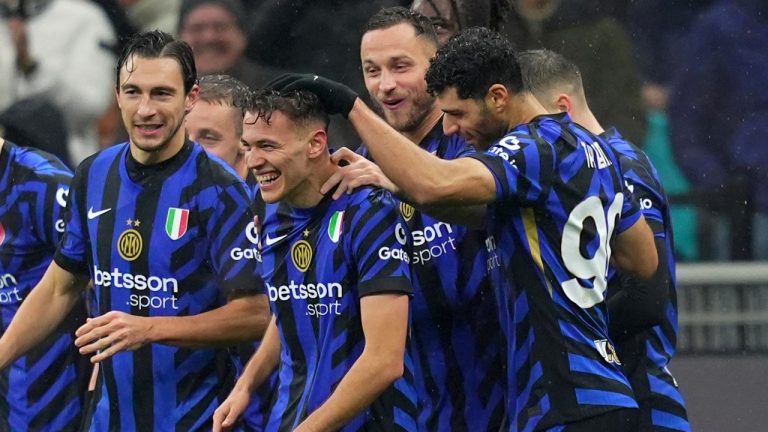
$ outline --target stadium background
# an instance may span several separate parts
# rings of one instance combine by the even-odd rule
[[[520,48],[547,47],[571,57],[584,72],[589,101],[605,124],[616,124],[646,150],[657,167],[674,207],[673,216],[678,262],[680,329],[677,356],[670,365],[685,395],[694,431],[762,431],[768,423],[768,254],[768,193],[762,190],[768,183],[768,142],[758,138],[768,134],[768,8],[764,0],[516,0],[498,25]],[[410,0],[247,0],[239,4],[236,0],[0,0],[0,133],[19,144],[36,146],[63,156],[70,164],[125,137],[112,95],[115,54],[123,37],[139,30],[162,28],[191,42],[199,57],[199,73],[229,73],[255,87],[284,70],[313,72],[348,83],[364,94],[358,51],[361,25],[381,6],[410,5]],[[332,138],[338,145],[355,146],[358,140],[340,120],[335,122]],[[502,0],[457,1],[462,11],[508,4]],[[525,5],[543,10],[541,15],[525,14]],[[27,50],[26,63],[18,65],[19,51]]]

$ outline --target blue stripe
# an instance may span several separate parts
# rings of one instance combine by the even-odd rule
[[[685,405],[684,401],[677,387],[656,377],[652,375],[648,374],[649,386],[652,392],[673,399],[682,406],[684,407]],[[660,372],[666,374],[665,370]]]
[[[604,378],[613,380],[626,385],[627,381],[624,375],[615,368],[608,366],[601,360],[596,360],[571,353],[568,354],[570,369],[573,372],[581,372],[600,376]]]
[[[691,429],[688,421],[673,414],[657,410],[652,410],[652,419],[653,425],[685,432],[690,432]]]
[[[575,391],[577,400],[579,404],[586,405],[611,406],[621,406],[631,408],[636,408],[637,404],[633,398],[624,394],[601,390],[585,389],[576,389]]]

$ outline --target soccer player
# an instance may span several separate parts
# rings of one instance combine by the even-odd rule
[[[412,342],[410,346],[415,364],[415,376],[420,405],[419,430],[442,430],[498,431],[504,416],[503,391],[503,354],[501,334],[487,272],[487,254],[484,231],[447,223],[416,210],[403,201],[399,206],[411,230],[414,247],[411,262],[414,273],[414,296],[412,302]],[[391,126],[425,150],[447,160],[473,152],[459,135],[443,135],[442,113],[436,106],[434,97],[427,92],[424,76],[437,49],[437,36],[430,20],[418,13],[399,6],[382,10],[368,20],[361,42],[361,58],[365,83],[375,107]],[[344,174],[347,186],[353,185],[363,170],[358,160],[331,176],[331,183]],[[344,148],[333,157],[352,158]],[[363,147],[357,151],[366,154],[367,150]]]
[[[22,147],[0,138],[0,310],[2,314],[2,332],[6,330],[18,309],[42,276],[52,259],[63,230],[63,214],[72,173],[63,163],[50,154],[31,148]],[[14,362],[0,376],[0,431],[36,430],[41,431],[76,431],[80,424],[89,369],[87,360],[79,354],[73,343],[75,330],[87,319],[83,297],[77,299],[70,313],[42,344]]]
[[[186,118],[185,125],[190,140],[197,142],[210,154],[218,157],[227,164],[245,181],[253,200],[252,204],[255,214],[263,215],[264,204],[258,191],[258,185],[252,172],[247,169],[245,158],[245,147],[240,143],[251,134],[245,132],[253,128],[251,119],[244,124],[245,109],[249,106],[251,91],[240,81],[227,75],[206,75],[197,80],[200,91],[198,101]],[[263,385],[252,395],[250,403],[243,417],[244,432],[263,430],[269,411],[269,405],[277,377],[275,372],[269,379],[267,384]],[[238,376],[259,345],[260,341],[241,343],[230,349],[232,354]],[[255,230],[251,229],[251,233],[255,234]]]
[[[602,135],[619,155],[625,181],[639,202],[643,215],[654,233],[659,262],[656,274],[648,283],[641,283],[637,279],[618,272],[610,279],[608,293],[609,329],[639,405],[639,429],[643,431],[659,430],[690,430],[684,401],[676,383],[667,366],[675,351],[678,324],[675,284],[675,266],[672,228],[666,194],[652,163],[643,151],[622,137],[615,128],[603,129],[588,106],[578,67],[561,55],[548,50],[533,50],[520,53],[518,57],[525,84],[548,111],[554,113],[567,112],[574,121],[582,125],[593,133]]]
[[[259,231],[263,264],[261,273],[268,290],[273,317],[262,343],[228,398],[215,413],[214,430],[231,427],[246,405],[250,394],[279,363],[279,382],[266,431],[385,430],[416,430],[416,396],[412,381],[411,361],[406,350],[409,316],[409,297],[412,293],[409,265],[409,231],[389,193],[381,189],[361,188],[336,200],[319,192],[320,186],[339,168],[331,162],[327,144],[328,115],[315,94],[300,91],[282,94],[265,91],[255,100],[257,117],[252,145],[248,155],[248,165],[259,181],[261,195],[267,204],[265,221]]]
[[[226,346],[260,337],[268,321],[263,287],[253,282],[256,274],[255,244],[246,228],[253,216],[249,208],[249,197],[241,180],[220,163],[209,158],[201,147],[186,140],[182,121],[197,100],[196,75],[190,47],[159,31],[137,34],[127,42],[116,69],[116,96],[130,140],[91,156],[77,168],[69,195],[65,232],[54,259],[39,284],[31,292],[0,341],[0,368],[41,343],[77,302],[88,279],[93,279],[98,316],[78,329],[75,344],[101,366],[98,387],[83,427],[92,430],[209,430],[214,409],[226,393],[233,369],[225,349],[205,348],[215,344]]]
[[[226,75],[205,75],[199,79],[198,85],[200,89],[198,102],[186,117],[185,125],[189,139],[201,145],[205,151],[221,159],[234,169],[240,178],[246,179],[248,172],[245,161],[245,151],[240,142],[243,126],[244,107],[250,94],[248,87],[233,77]]]
[[[651,231],[643,220],[638,207],[625,190],[617,156],[605,142],[569,120],[568,115],[549,116],[535,97],[524,89],[515,51],[505,38],[487,29],[473,28],[458,34],[439,50],[426,75],[429,90],[436,94],[446,134],[459,133],[470,143],[481,148],[498,141],[483,153],[446,161],[421,150],[386,124],[344,85],[310,75],[284,75],[271,85],[283,91],[306,89],[317,92],[330,111],[347,115],[385,174],[419,205],[490,205],[487,218],[489,266],[493,271],[500,322],[507,341],[507,412],[510,430],[590,430],[619,431],[632,430],[637,405],[608,336],[604,298],[609,259],[622,269],[648,279],[656,271],[657,257]]]

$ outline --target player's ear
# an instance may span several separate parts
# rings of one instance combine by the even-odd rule
[[[504,85],[500,84],[493,84],[487,91],[485,99],[488,106],[493,108],[497,110],[503,110],[506,106],[507,102],[509,98],[509,93],[507,89]]]
[[[195,83],[185,97],[185,114],[188,114],[192,110],[194,106],[197,102],[199,98],[200,87]]]
[[[556,96],[555,105],[558,111],[562,113],[562,112],[571,113],[573,106],[573,102],[569,96],[565,93],[561,93]]]
[[[320,155],[327,153],[327,134],[325,130],[321,128],[312,130],[309,137],[308,153],[308,157],[311,159],[318,157]]]

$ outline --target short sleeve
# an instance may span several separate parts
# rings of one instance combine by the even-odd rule
[[[345,231],[351,233],[346,241],[358,274],[358,286],[359,296],[384,293],[412,294],[410,259],[412,250],[409,230],[398,209],[393,198],[388,192],[374,188],[368,196],[346,210],[344,217]]]
[[[60,238],[59,246],[54,256],[54,260],[61,268],[75,274],[88,274],[88,255],[89,250],[85,219],[85,205],[86,193],[87,169],[82,163],[75,174],[67,193],[62,189],[57,189],[55,200],[57,205],[52,206],[51,215],[46,217],[54,221],[51,235]],[[63,233],[59,232],[57,228],[63,227]],[[65,201],[65,205],[61,207],[61,201]]]
[[[223,293],[229,297],[246,295],[261,294],[265,292],[264,285],[259,273],[259,264],[261,260],[261,256],[258,246],[258,231],[247,189],[242,182],[236,182],[221,190],[213,213],[207,224],[210,237],[209,259],[220,281]]]

